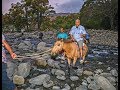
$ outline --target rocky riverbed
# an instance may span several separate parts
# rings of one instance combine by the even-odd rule
[[[14,51],[15,51],[17,55],[24,56],[23,58],[15,59],[17,60],[12,60],[7,52],[7,58],[11,60],[12,61],[8,62],[8,67],[7,72],[10,79],[16,84],[19,89],[20,90],[118,90],[118,51],[117,44],[110,43],[109,45],[106,44],[107,39],[111,39],[111,42],[117,40],[117,35],[118,34],[114,35],[114,39],[111,37],[115,33],[110,31],[109,33],[111,32],[111,34],[112,35],[107,38],[102,37],[103,38],[101,42],[99,40],[98,42],[98,38],[92,38],[94,41],[91,40],[91,44],[89,44],[89,52],[86,58],[86,60],[90,62],[85,64],[84,65],[80,64],[79,59],[76,64],[76,68],[71,68],[70,71],[70,76],[68,73],[67,64],[67,60],[66,60],[60,55],[53,58],[51,58],[51,56],[49,52],[45,53],[41,55],[40,53],[50,49],[54,42],[54,40],[52,36],[45,35],[43,40],[39,40],[37,34],[33,33],[24,33],[24,36],[19,33],[17,33],[5,34],[7,40],[12,47]],[[99,34],[97,33],[102,32],[102,29],[101,31],[97,31],[93,30],[92,33],[93,35],[93,32]],[[107,37],[106,34],[104,36],[105,31],[104,33],[100,35]],[[99,35],[94,34],[95,37],[95,35],[100,38],[101,36]],[[100,43],[102,42],[106,42],[104,43]]]

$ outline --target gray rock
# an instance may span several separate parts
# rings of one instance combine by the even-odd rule
[[[42,85],[44,81],[49,81],[50,79],[50,75],[46,74],[42,74],[34,78],[31,78],[29,81],[29,83],[37,85]]]
[[[89,89],[95,90],[99,90],[100,88],[100,86],[94,81],[92,81],[88,86]]]
[[[93,72],[85,70],[83,73],[86,75],[91,76],[89,75],[93,75]]]
[[[57,70],[58,69],[53,69],[52,68],[51,73],[54,75]]]
[[[107,77],[107,78],[110,82],[112,85],[116,85],[116,84],[115,81],[116,83],[116,78],[114,77]]]
[[[43,85],[45,88],[49,88],[49,87],[53,86],[53,81],[49,80],[50,81],[45,81],[44,80]]]
[[[58,86],[53,86],[52,90],[60,90],[60,87]]]
[[[57,75],[57,77],[56,78],[60,80],[65,80],[66,78],[66,77],[61,75]]]
[[[80,87],[76,87],[76,90],[88,90],[87,87],[88,86],[82,85],[78,86]]]
[[[107,77],[109,77],[113,75],[110,73],[101,73],[100,76]]]
[[[31,45],[30,41],[24,41],[22,42],[18,45],[19,50],[20,49],[27,50],[32,49],[32,43]]]
[[[67,84],[66,83],[63,89],[60,90],[70,90],[70,86]]]
[[[36,62],[37,65],[40,66],[44,66],[44,68],[47,64],[47,61],[43,59],[39,58],[41,59],[38,58],[38,60]]]
[[[88,86],[86,85],[88,85],[86,80],[83,80],[82,85]]]
[[[98,64],[100,65],[104,63],[100,62]]]
[[[15,75],[13,78],[13,80],[14,84],[15,84],[19,85],[24,84],[25,80],[22,76]]]
[[[110,70],[112,68],[108,67],[107,70]]]
[[[62,70],[57,69],[55,73],[55,75],[60,76],[65,76],[65,72]]]
[[[51,67],[55,68],[55,64],[54,63],[55,61],[51,59],[50,59],[48,60],[47,61],[48,65]]]
[[[87,80],[88,84],[89,83],[93,80],[93,77],[92,76],[88,76],[86,80]]]
[[[96,82],[100,87],[101,88],[104,90],[116,90],[116,89],[106,78],[102,76],[96,75],[94,78]]]
[[[76,72],[78,76],[81,76],[83,73],[83,69],[77,69]]]
[[[72,81],[76,81],[80,79],[79,78],[78,76],[70,76],[70,78]]]
[[[31,68],[31,64],[29,63],[21,63],[18,67],[18,75],[25,77],[24,78],[28,76],[30,72]]]
[[[98,74],[99,74],[103,72],[103,70],[102,69],[98,69],[94,72]]]
[[[37,50],[39,51],[43,50],[41,51],[45,50],[46,43],[44,42],[40,42],[37,46]]]
[[[109,72],[114,76],[118,76],[118,73],[116,69],[113,69]]]

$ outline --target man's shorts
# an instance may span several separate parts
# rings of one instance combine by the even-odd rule
[[[15,84],[8,78],[6,70],[7,68],[7,64],[2,62],[2,90],[14,90],[15,88]]]
[[[82,40],[78,41],[79,48],[80,47],[84,46],[83,45],[83,40]]]

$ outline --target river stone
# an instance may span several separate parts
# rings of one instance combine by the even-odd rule
[[[59,64],[60,62],[59,61],[55,61],[54,64],[55,68],[61,69],[60,68]]]
[[[7,75],[10,79],[11,81],[13,79],[13,75],[15,71],[15,70],[17,67],[17,65],[16,64],[11,62],[7,62],[7,70],[6,68]]]
[[[41,51],[45,50],[46,43],[44,42],[40,42],[37,46],[37,50],[39,51],[43,50]]]
[[[78,76],[70,76],[70,78],[72,81],[76,81],[80,79],[79,78]]]
[[[107,70],[110,70],[112,68],[108,67]]]
[[[60,76],[66,75],[64,74],[66,73],[62,70],[57,69],[55,73],[55,75]]]
[[[54,75],[57,70],[58,69],[53,69],[52,68],[51,73]]]
[[[50,79],[50,75],[46,74],[42,74],[34,78],[31,78],[29,81],[29,83],[37,85],[42,85],[44,81],[49,81]]]
[[[48,65],[51,67],[55,68],[54,60],[50,59],[48,60],[47,61]]]
[[[110,72],[112,75],[117,77],[118,75],[118,73],[116,69],[112,69]]]
[[[94,78],[92,76],[88,76],[86,79],[89,84]]]
[[[78,86],[80,87],[76,87],[76,90],[88,90],[87,87],[88,86],[82,85]]]
[[[44,80],[43,85],[45,88],[49,88],[49,87],[53,86],[53,81],[49,80],[50,81],[45,81]]]
[[[93,75],[93,72],[85,70],[83,73],[86,75],[90,76]]]
[[[77,69],[76,72],[78,76],[81,76],[83,73],[83,69]]]
[[[13,78],[13,80],[14,84],[15,84],[19,85],[24,84],[25,80],[22,76],[15,75]]]
[[[100,65],[104,63],[100,62],[98,64]]]
[[[37,59],[36,64],[39,66],[44,66],[44,68],[47,64],[47,61],[43,59],[39,59],[38,57],[38,61]]]
[[[60,87],[58,86],[53,86],[52,90],[60,90]]]
[[[104,90],[116,90],[116,89],[106,78],[102,76],[96,75],[94,78],[98,85]]]
[[[82,85],[88,86],[86,85],[88,85],[86,80],[83,80]]]
[[[98,69],[94,72],[97,74],[99,74],[103,72],[103,70],[102,69]]]
[[[113,75],[110,73],[101,73],[100,76],[109,77]]]
[[[66,87],[61,90],[66,90],[64,89],[69,90],[70,90],[70,86],[66,83],[64,87]]]
[[[29,63],[21,63],[18,67],[18,74],[19,76],[23,76],[25,78],[29,75],[31,68],[31,64]]]
[[[116,85],[116,84],[115,81],[116,83],[116,78],[114,77],[107,77],[107,78],[110,82],[112,85]]]
[[[66,77],[61,75],[57,75],[57,77],[56,78],[60,80],[65,80],[66,78]]]
[[[91,82],[88,86],[89,89],[96,90],[100,90],[100,86],[94,81],[91,81]]]

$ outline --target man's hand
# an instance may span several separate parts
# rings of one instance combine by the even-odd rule
[[[12,53],[11,56],[14,60],[17,56],[15,53]]]

